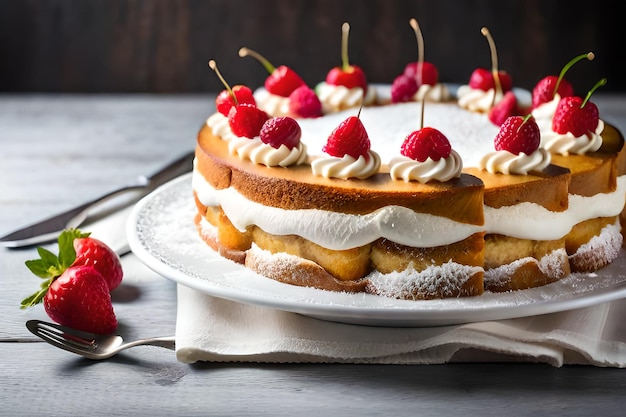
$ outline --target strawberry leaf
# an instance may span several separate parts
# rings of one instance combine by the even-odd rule
[[[89,233],[84,233],[77,229],[67,229],[60,234],[58,240],[59,251],[58,260],[58,264],[61,270],[61,273],[74,262],[76,258],[76,254],[73,243],[75,238],[81,238],[89,236]]]
[[[26,260],[25,264],[30,271],[35,275],[41,278],[50,278],[50,265],[46,264],[42,259],[36,259],[34,260]]]
[[[39,291],[30,296],[21,301],[21,308],[31,307],[41,302],[45,296],[51,283],[73,264],[76,258],[76,252],[73,245],[74,239],[86,237],[91,233],[84,233],[77,229],[67,229],[60,233],[58,240],[59,252],[58,256],[46,248],[38,247],[37,249],[40,259],[26,260],[25,265],[33,274],[46,280],[41,284]]]
[[[57,266],[59,262],[58,263],[58,259],[56,255],[50,251],[42,247],[37,247],[37,251],[43,264],[47,267],[53,266]]]
[[[30,296],[25,298],[21,302],[20,308],[23,309],[34,306],[41,303],[47,292],[52,279],[42,283],[40,290]]]

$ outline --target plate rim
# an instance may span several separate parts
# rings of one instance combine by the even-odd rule
[[[205,244],[197,234],[192,216],[189,223],[195,233],[199,247],[205,247],[209,261],[218,263],[230,272],[231,270],[251,276],[253,285],[257,279],[260,287],[244,288],[233,286],[217,285],[215,279],[205,277],[201,278],[193,276],[184,270],[184,265],[176,267],[167,263],[162,252],[146,246],[140,227],[142,214],[156,204],[167,193],[181,192],[183,187],[191,188],[191,173],[187,173],[164,184],[140,200],[133,208],[127,221],[126,232],[131,250],[147,267],[165,278],[208,295],[243,303],[267,307],[308,316],[324,320],[352,324],[393,327],[426,327],[518,318],[558,312],[586,307],[626,297],[626,277],[611,285],[554,299],[545,299],[517,305],[505,302],[507,296],[529,293],[537,289],[523,290],[513,293],[490,293],[492,298],[502,297],[505,301],[494,306],[480,306],[481,296],[462,298],[464,308],[426,308],[431,300],[417,301],[386,299],[387,306],[346,305],[334,300],[354,297],[376,300],[381,296],[360,293],[356,294],[337,293],[335,298],[332,292],[282,283],[259,275],[241,265],[221,257]],[[298,291],[315,293],[322,291],[326,298],[330,297],[331,302],[314,301],[304,303],[290,294]],[[171,206],[175,203],[186,205],[194,205],[190,192],[188,202],[182,202],[175,199],[165,199]],[[459,299],[433,300],[440,304],[455,304]],[[283,291],[283,295],[269,294],[266,287]],[[583,275],[599,275],[602,271],[591,274],[573,274],[584,281]],[[562,285],[566,283],[567,278],[552,284]],[[408,305],[416,308],[401,308]]]

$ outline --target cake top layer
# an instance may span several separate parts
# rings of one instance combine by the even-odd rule
[[[461,108],[454,102],[441,103],[427,102],[424,111],[424,127],[432,127],[441,131],[448,139],[453,147],[462,157],[464,166],[477,167],[480,160],[484,155],[494,150],[493,141],[500,128],[492,124],[485,114],[470,112]],[[383,106],[364,107],[361,111],[360,118],[368,133],[371,143],[371,148],[380,155],[383,164],[389,164],[392,158],[399,156],[402,143],[408,134],[420,128],[421,104],[416,102],[410,102]],[[306,144],[310,157],[324,155],[322,148],[331,132],[347,117],[355,115],[359,109],[351,109],[331,114],[317,119],[298,119],[302,130],[302,142]]]

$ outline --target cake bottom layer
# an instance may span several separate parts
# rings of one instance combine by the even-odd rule
[[[296,235],[279,236],[270,234],[253,225],[244,232],[237,230],[218,207],[207,207],[196,201],[198,212],[195,220],[199,233],[206,243],[222,256],[244,265],[253,271],[272,279],[293,285],[306,286],[332,291],[365,292],[394,298],[416,300],[480,295],[485,291],[497,292],[512,291],[542,286],[563,278],[574,272],[592,272],[607,265],[617,257],[623,242],[618,216],[592,219],[579,223],[562,239],[551,241],[536,241],[489,234],[476,233],[461,241],[450,245],[428,248],[407,247],[385,239],[379,239],[367,245],[351,249],[335,251],[324,248]]]

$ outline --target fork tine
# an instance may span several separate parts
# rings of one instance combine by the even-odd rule
[[[49,331],[59,335],[70,343],[73,342],[78,345],[87,346],[93,347],[96,342],[96,337],[90,333],[80,331],[73,329],[70,333],[66,327],[58,325],[51,323],[39,322],[38,325],[39,330],[44,331]]]
[[[97,346],[96,341],[93,337],[89,339],[90,333],[77,331],[78,336],[68,333],[64,327],[55,324],[42,322],[37,320],[31,320],[26,323],[26,327],[34,334],[40,337],[47,342],[65,350],[72,351],[75,349],[86,350],[94,350]],[[81,336],[86,336],[86,338],[80,337]]]

